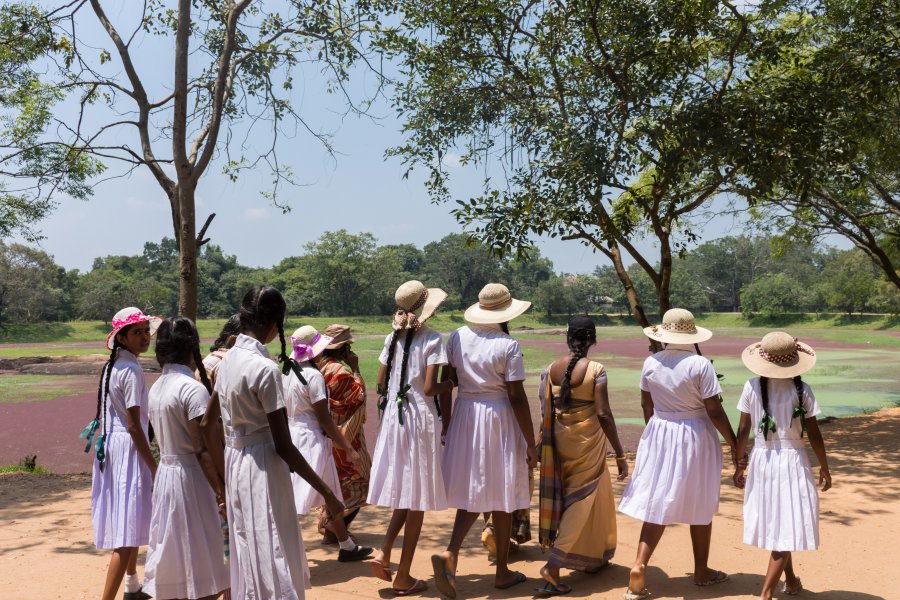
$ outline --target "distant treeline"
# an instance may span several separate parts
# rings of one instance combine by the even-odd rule
[[[379,315],[394,311],[393,291],[405,280],[416,279],[449,292],[446,308],[461,309],[476,301],[479,289],[489,280],[506,283],[516,296],[533,301],[535,309],[547,314],[586,312],[627,312],[624,290],[612,267],[599,267],[590,274],[559,274],[550,260],[534,249],[526,259],[501,259],[486,252],[482,246],[467,244],[467,236],[455,233],[419,248],[411,244],[379,245],[371,233],[353,234],[343,230],[324,233],[317,241],[306,244],[302,255],[285,258],[271,268],[248,268],[213,244],[204,246],[199,259],[199,317],[226,317],[234,312],[248,287],[266,282],[283,290],[291,315]],[[712,240],[684,253],[673,272],[671,304],[696,311],[741,311],[747,314],[775,315],[784,312],[900,312],[900,292],[886,282],[868,257],[859,250],[838,250],[823,246],[775,244],[771,238],[738,236]],[[177,311],[179,252],[173,239],[165,238],[159,243],[146,242],[142,255],[97,257],[88,273],[63,268],[41,249],[0,241],[0,324],[89,319],[108,320],[121,306],[134,305],[154,314],[171,315]],[[649,313],[657,312],[653,287],[643,270],[634,264],[629,270],[638,294]]]

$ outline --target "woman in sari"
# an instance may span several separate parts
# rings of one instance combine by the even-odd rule
[[[602,365],[587,358],[588,349],[596,343],[596,328],[588,316],[575,316],[568,321],[567,341],[570,352],[554,361],[542,375],[540,391],[543,415],[541,438],[540,513],[539,533],[542,547],[551,547],[550,555],[540,574],[547,582],[538,592],[549,595],[567,594],[572,587],[560,582],[560,569],[564,568],[590,573],[598,572],[613,557],[616,546],[616,510],[606,456],[608,442],[613,448],[620,482],[628,475],[628,467],[609,404],[606,373]]]
[[[349,325],[332,324],[324,330],[324,335],[332,338],[332,342],[315,361],[323,376],[328,389],[330,413],[340,431],[351,444],[357,455],[353,458],[335,444],[333,451],[345,506],[344,521],[348,530],[359,509],[366,504],[371,466],[371,460],[363,431],[366,418],[366,389],[365,382],[359,370],[359,358],[350,348],[354,341]],[[318,528],[323,534],[323,543],[337,543],[337,537],[325,527],[324,512]]]

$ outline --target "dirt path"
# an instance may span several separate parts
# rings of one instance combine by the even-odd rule
[[[900,468],[895,459],[900,451],[900,408],[876,414],[842,419],[822,428],[830,454],[835,488],[821,495],[821,550],[795,554],[795,564],[807,590],[802,597],[820,600],[883,600],[898,597],[892,567],[900,556]],[[92,547],[89,511],[91,479],[86,475],[0,475],[0,599],[9,600],[97,598],[109,556]],[[731,573],[731,581],[711,588],[698,588],[690,582],[691,558],[688,528],[676,525],[667,531],[648,570],[648,585],[657,599],[751,598],[759,592],[768,553],[742,544],[741,493],[728,484],[728,473],[723,473],[722,502],[715,520],[711,566]],[[390,598],[388,585],[369,576],[367,565],[337,563],[333,549],[319,545],[311,517],[302,522],[314,587],[306,596],[311,599]],[[474,531],[466,541],[460,563],[458,583],[461,598],[499,598],[532,597],[544,559],[536,543],[529,543],[515,553],[513,566],[530,577],[528,583],[503,593],[492,589],[492,569]],[[565,574],[565,581],[574,587],[573,598],[620,599],[627,581],[627,565],[634,555],[640,524],[620,514],[618,550],[612,564],[597,575]],[[428,556],[445,546],[453,515],[451,511],[429,514],[414,562],[413,574],[430,582],[426,597],[436,597]],[[363,544],[379,545],[389,514],[386,509],[370,508],[364,510],[353,528]],[[623,486],[615,484],[617,500]]]

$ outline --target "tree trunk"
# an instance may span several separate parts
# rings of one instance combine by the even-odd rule
[[[611,257],[616,272],[625,290],[631,314],[637,320],[642,328],[650,327],[651,325],[641,304],[633,285],[633,283],[623,263],[620,250],[617,244],[611,243],[608,249],[607,255]],[[657,342],[653,340],[649,340],[650,344],[649,348],[652,352],[656,352],[662,349],[661,345]]]
[[[180,252],[180,284],[178,308],[181,315],[188,317],[196,322],[197,316],[197,264],[198,246],[196,238],[195,199],[195,188],[179,185],[177,193],[179,206],[180,228],[177,233]]]

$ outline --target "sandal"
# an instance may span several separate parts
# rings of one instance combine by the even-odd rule
[[[435,581],[435,585],[442,594],[452,599],[456,599],[455,573],[448,568],[446,559],[441,555],[436,554],[431,556],[431,560],[434,571]]]
[[[572,590],[572,588],[566,584],[560,583],[555,585],[548,581],[542,588],[534,588],[534,591],[539,594],[551,596],[569,594]]]
[[[789,588],[786,580],[783,585],[782,592],[786,595],[799,595],[803,588],[802,583],[798,577],[797,582],[797,586],[794,588]]]
[[[651,594],[646,587],[639,592],[633,592],[627,587],[624,596],[624,600],[646,600],[650,598]]]
[[[527,581],[527,577],[523,573],[519,572],[515,572],[512,580],[503,584],[493,586],[497,589],[505,590],[511,588],[516,585],[523,583]]]
[[[368,561],[372,569],[373,576],[377,578],[388,582],[392,582],[392,572],[389,565],[375,559],[373,559]]]
[[[729,580],[729,576],[725,573],[717,570],[713,571],[714,575],[712,579],[701,582],[694,581],[694,584],[698,586],[703,587],[719,584],[725,582]]]
[[[392,587],[392,591],[395,596],[407,596],[420,594],[427,590],[427,583],[422,580],[416,580],[413,585],[409,588],[405,590],[400,590]]]

